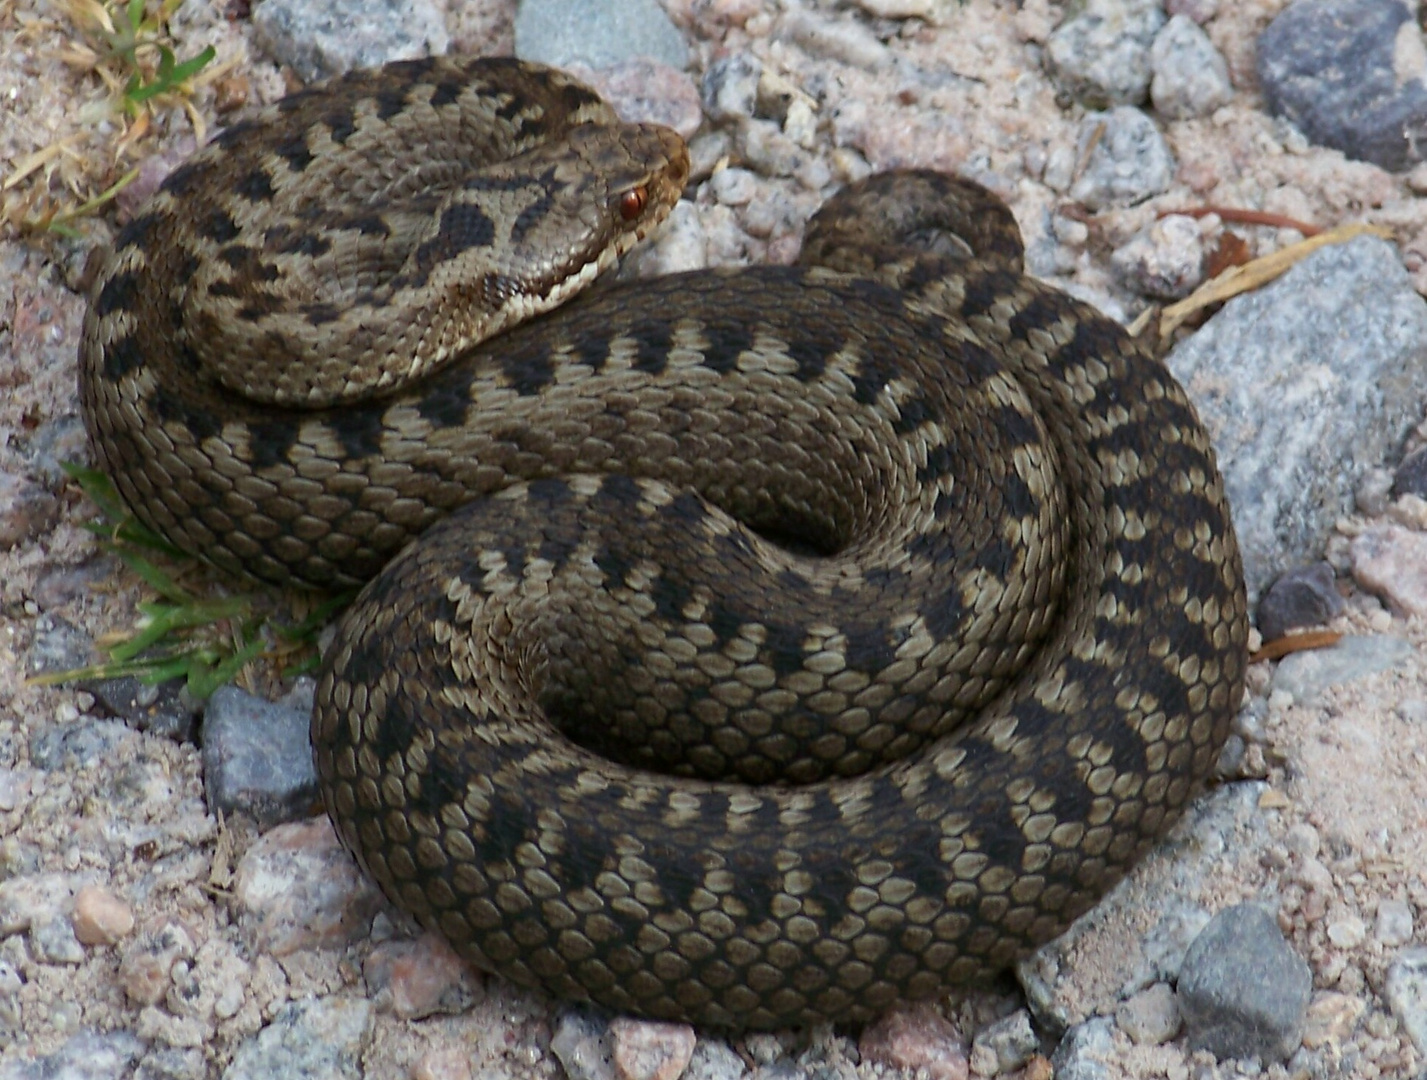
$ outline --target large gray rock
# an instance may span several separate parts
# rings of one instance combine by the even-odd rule
[[[514,24],[516,56],[560,67],[579,62],[597,69],[641,55],[681,69],[688,61],[688,46],[661,6],[652,0],[522,0]]]
[[[1263,909],[1251,904],[1241,904],[1219,912],[1195,941],[1186,954],[1178,985],[1178,1000],[1191,1048],[1208,1050],[1219,1058],[1257,1057],[1266,1061],[1283,1061],[1300,1045],[1313,979],[1307,963],[1290,948],[1274,920]]]
[[[1427,86],[1423,82],[1427,60],[1420,32],[1415,24],[1416,4],[1397,0],[1299,0],[1284,10],[1260,36],[1256,55],[1259,78],[1269,110],[1295,122],[1311,140],[1389,169],[1402,169],[1424,160],[1424,138],[1427,133]]]
[[[265,0],[252,12],[253,27],[268,54],[292,68],[305,83],[357,68],[375,67],[392,60],[411,59],[444,54],[451,44],[442,13],[430,0],[352,0],[339,5],[313,4],[303,0]]]
[[[1337,518],[1352,511],[1354,490],[1362,474],[1396,455],[1409,428],[1421,419],[1427,394],[1427,303],[1415,292],[1394,248],[1381,240],[1366,236],[1315,251],[1274,283],[1234,299],[1166,359],[1169,367],[1188,389],[1216,445],[1243,554],[1251,603],[1285,569],[1318,560]]]
[[[1089,0],[1069,7],[1070,14],[1050,36],[1045,53],[1050,74],[1059,87],[1089,108],[1102,109],[1145,102],[1152,78],[1151,45],[1167,19],[1158,0]]]

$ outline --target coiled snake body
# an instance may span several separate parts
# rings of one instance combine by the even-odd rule
[[[304,92],[225,134],[168,179],[155,201],[122,232],[91,296],[79,366],[83,410],[96,453],[139,518],[222,567],[327,588],[377,575],[346,614],[324,662],[311,729],[325,800],[341,836],[390,897],[480,966],[555,995],[729,1028],[867,1019],[892,1002],[989,975],[1057,933],[1101,896],[1172,822],[1219,752],[1242,687],[1246,622],[1239,558],[1210,443],[1178,384],[1103,316],[1020,273],[1020,240],[1005,206],[974,185],[920,173],[878,176],[829,202],[810,226],[803,266],[686,274],[596,290],[512,329],[609,263],[678,199],[688,160],[672,133],[618,124],[592,93],[558,74],[512,60],[403,63]]]

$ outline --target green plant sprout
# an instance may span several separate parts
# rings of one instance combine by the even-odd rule
[[[32,676],[30,683],[45,685],[134,676],[148,685],[183,678],[192,697],[203,700],[219,687],[235,680],[246,665],[265,656],[279,662],[298,653],[300,661],[281,670],[286,678],[316,666],[315,638],[318,631],[351,597],[350,592],[325,600],[293,626],[280,626],[256,611],[257,595],[245,593],[209,598],[194,595],[150,557],[193,563],[197,560],[169,544],[132,516],[103,472],[65,462],[62,467],[100,511],[103,519],[86,525],[104,547],[115,554],[158,594],[158,599],[138,604],[141,615],[135,634],[99,643],[108,659],[88,667]]]
[[[179,61],[167,36],[167,22],[184,0],[162,0],[153,16],[148,13],[146,0],[63,0],[66,8],[98,54],[96,68],[104,75],[103,62],[109,61],[128,74],[118,99],[121,107],[131,118],[138,118],[151,100],[165,94],[187,96],[189,89],[185,84],[213,60],[217,52],[211,44],[191,58]]]

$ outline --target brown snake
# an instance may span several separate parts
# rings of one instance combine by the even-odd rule
[[[229,130],[167,180],[157,198],[122,231],[91,295],[79,365],[83,410],[96,454],[137,516],[191,552],[266,580],[329,587],[376,576],[345,615],[325,658],[311,730],[327,806],[340,835],[390,897],[479,966],[556,995],[648,1015],[736,1028],[854,1020],[998,971],[1085,912],[1169,826],[1215,760],[1242,690],[1246,620],[1239,556],[1209,441],[1182,389],[1109,319],[1020,273],[1020,238],[1004,205],[976,185],[918,172],[875,177],[830,201],[810,225],[802,266],[700,272],[594,290],[539,318],[662,217],[683,187],[688,158],[671,132],[620,125],[590,91],[557,74],[515,61],[403,63],[308,90]]]

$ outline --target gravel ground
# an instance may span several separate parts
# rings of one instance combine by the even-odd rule
[[[1109,1040],[1087,1077],[1420,1076],[1424,1059],[1408,1036],[1427,1037],[1411,961],[1427,909],[1427,626],[1344,583],[1346,609],[1328,628],[1369,638],[1366,659],[1313,692],[1283,690],[1269,661],[1253,666],[1243,752],[1204,820],[1149,865],[1124,894],[1041,966],[1057,968],[1028,1050],[999,1064],[984,1031],[1023,1006],[1012,982],[860,1037],[829,1031],[731,1040],[592,1022],[597,1053],[581,1051],[588,1020],[456,967],[439,943],[417,937],[358,880],[319,819],[261,830],[248,818],[210,815],[196,746],[104,720],[92,693],[25,685],[24,674],[45,656],[132,626],[145,588],[83,530],[93,508],[52,472],[54,460],[84,459],[74,375],[86,259],[147,191],[208,132],[291,89],[295,78],[258,45],[242,1],[186,0],[170,24],[182,59],[212,43],[217,56],[186,109],[160,108],[146,131],[121,131],[62,2],[0,0],[0,175],[7,177],[0,240],[0,638],[0,1080],[45,1076],[283,1076],[459,1077],[674,1076],[694,1047],[686,1076],[878,1076],[920,1062],[930,1076],[1048,1075],[1059,1026]],[[1128,207],[1075,192],[1096,146],[1084,143],[1086,110],[1046,75],[1050,39],[1065,10],[1049,0],[766,5],[747,0],[668,0],[667,13],[690,50],[688,73],[664,65],[596,75],[624,108],[657,108],[694,138],[696,187],[638,270],[793,258],[804,219],[840,183],[871,170],[909,163],[962,171],[993,186],[1016,210],[1035,271],[1127,321],[1147,307],[1145,263],[1122,254],[1163,209],[1214,205],[1274,213],[1326,228],[1360,220],[1388,226],[1417,292],[1427,292],[1427,210],[1414,198],[1427,173],[1393,174],[1316,146],[1265,112],[1254,74],[1255,39],[1284,4],[1273,0],[1170,4],[1198,19],[1227,68],[1228,96],[1200,117],[1153,116],[1173,157],[1163,190]],[[1166,896],[1206,914],[1251,900],[1268,910],[1313,979],[1300,1045],[1283,1063],[1217,1062],[1180,1031],[1164,976],[1130,977],[1165,924]],[[456,51],[510,52],[513,9],[452,1],[443,18]],[[18,224],[96,194],[136,165],[141,173],[109,211],[77,220],[73,239]],[[1299,239],[1291,227],[1232,224],[1253,255]],[[1216,248],[1229,225],[1212,215],[1159,253]],[[1203,276],[1196,264],[1161,288],[1181,296]],[[1340,548],[1375,522],[1347,517],[1335,542]],[[1425,517],[1397,504],[1395,521],[1420,534]],[[1389,664],[1369,672],[1392,640],[1403,642]],[[300,1057],[296,1045],[326,1047],[320,1061]],[[729,58],[756,57],[752,79]]]

